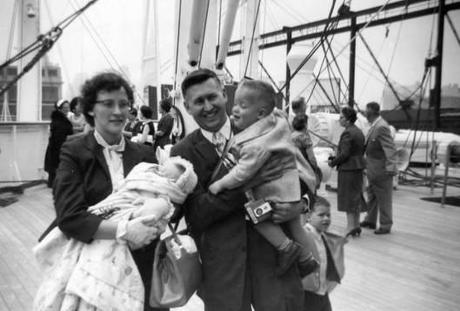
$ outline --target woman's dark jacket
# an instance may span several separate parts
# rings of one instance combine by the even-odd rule
[[[44,168],[46,172],[55,172],[58,166],[59,162],[59,156],[62,144],[63,144],[68,136],[73,134],[73,129],[72,124],[64,114],[58,110],[54,110],[51,115],[50,132],[49,143],[46,152],[45,159]]]

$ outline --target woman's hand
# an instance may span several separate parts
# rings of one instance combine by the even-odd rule
[[[158,228],[153,226],[149,225],[154,220],[155,216],[151,215],[152,216],[146,216],[135,218],[126,222],[120,222],[117,229],[117,238],[127,241],[132,249],[136,249],[149,244],[158,237],[159,233]]]

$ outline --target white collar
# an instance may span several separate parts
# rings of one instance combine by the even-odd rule
[[[321,233],[313,226],[309,223],[305,223],[307,224],[305,225],[314,235],[317,240],[321,240],[322,233]]]
[[[226,121],[222,127],[216,132],[220,132],[228,141],[231,137],[231,131],[232,131],[231,127],[231,123],[229,118],[227,116]],[[212,142],[212,140],[213,132],[211,132],[201,128],[201,131],[203,135],[208,141]]]
[[[125,148],[125,141],[122,136],[121,139],[119,143],[118,144],[110,145],[107,143],[100,133],[96,130],[94,130],[94,135],[95,139],[99,145],[100,145],[104,148],[111,150],[113,150],[119,152],[123,152]]]

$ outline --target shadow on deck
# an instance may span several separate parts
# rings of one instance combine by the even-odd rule
[[[382,310],[389,311],[457,310],[460,303],[460,267],[459,263],[460,253],[460,208],[447,205],[443,208],[438,204],[420,200],[420,197],[429,196],[429,189],[402,186],[394,194],[394,225],[392,234],[383,236],[375,236],[371,230],[364,230],[360,238],[350,240],[345,249],[346,273],[341,286],[337,287],[331,295],[333,309],[340,311]],[[0,209],[0,310],[30,310],[32,301],[41,277],[31,251],[39,235],[48,225],[54,216],[51,193],[43,184],[26,190],[17,202]],[[335,208],[335,193],[329,193],[328,198],[333,205],[332,214],[333,220],[332,231],[343,232],[345,227],[345,214],[337,212]],[[201,301],[195,296],[187,306],[176,310],[188,310],[193,311],[204,310]],[[440,196],[438,188],[434,195]]]

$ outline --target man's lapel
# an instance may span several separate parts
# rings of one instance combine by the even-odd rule
[[[200,157],[204,159],[206,161],[213,162],[217,161],[219,157],[216,150],[214,145],[207,139],[204,136],[201,131],[202,130],[198,130],[197,134],[192,142],[192,146],[195,148],[196,153],[198,153]]]

